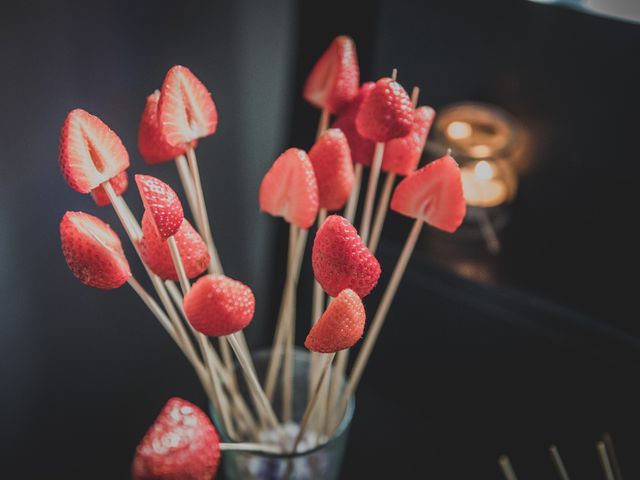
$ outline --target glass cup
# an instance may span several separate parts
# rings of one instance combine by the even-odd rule
[[[349,400],[345,414],[331,438],[319,444],[304,448],[303,441],[295,454],[286,453],[278,454],[268,452],[222,451],[222,469],[229,480],[241,479],[246,480],[256,479],[265,480],[305,480],[320,479],[327,480],[338,479],[350,425],[355,407],[355,401],[353,395]],[[292,440],[297,433],[297,424],[302,418],[307,402],[309,390],[308,378],[311,355],[307,350],[296,349],[294,353],[294,366],[292,417],[294,422],[284,426],[286,433]],[[263,383],[271,354],[271,350],[261,350],[252,355],[259,380]],[[211,407],[212,417],[223,442],[234,442],[229,437],[216,411]],[[247,404],[251,404],[243,378],[242,372],[236,367],[240,390]],[[273,403],[275,412],[279,416],[281,401],[281,389],[277,388],[274,397]],[[273,432],[267,432],[267,436],[273,436]],[[345,379],[341,379],[343,385]]]

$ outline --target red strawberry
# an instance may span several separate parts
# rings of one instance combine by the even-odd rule
[[[255,308],[255,298],[250,288],[244,284],[223,275],[209,274],[202,277],[196,281],[189,292],[185,295],[183,305],[187,318],[194,329],[208,336],[216,337],[229,335],[245,328],[252,320]]]
[[[318,187],[312,165],[306,153],[302,150],[295,148],[290,148],[278,157],[263,179],[259,191],[259,202],[261,210],[275,216],[281,216],[288,222],[302,229],[307,229],[314,223],[318,209]]]
[[[361,299],[352,289],[345,289],[333,300],[320,318],[311,329],[304,343],[305,347],[312,351],[323,353],[331,353],[350,348],[362,337],[366,318],[365,310]]]
[[[404,176],[408,175],[416,169],[422,155],[423,149],[435,116],[435,112],[431,107],[423,106],[416,109],[414,119],[412,130],[408,135],[388,141],[385,146],[384,155],[381,168],[384,171]]]
[[[115,232],[104,222],[98,218],[82,212],[66,212],[60,223],[60,234],[63,253],[67,263],[73,274],[82,282],[94,288],[106,290],[118,288],[131,277],[130,269],[119,238]]]
[[[368,166],[371,164],[375,146],[374,142],[361,136],[358,132],[355,123],[357,114],[361,105],[364,100],[375,86],[374,82],[367,82],[361,86],[358,94],[354,99],[335,120],[332,127],[342,130],[348,141],[353,162]]]
[[[460,172],[457,162],[449,155],[445,155],[404,178],[395,189],[389,208],[399,213],[416,219],[420,219],[435,227],[450,233],[455,232],[462,222],[466,212],[466,204],[464,198]]]
[[[368,295],[378,281],[381,271],[379,263],[363,243],[356,230],[345,218],[337,215],[330,215],[318,230],[315,237],[312,252],[312,264],[315,277],[325,291],[331,296],[336,296],[343,290],[348,288],[353,290],[361,297]]]
[[[75,109],[68,114],[62,128],[59,149],[59,161],[64,178],[73,189],[81,193],[88,193],[93,189],[114,177],[129,167],[129,156],[119,137],[105,124],[97,117],[81,109]]]
[[[330,129],[324,132],[309,152],[309,157],[313,167],[318,186],[319,202],[319,207],[329,210],[337,210],[343,208],[352,191],[354,180],[354,171],[348,143],[344,133],[338,129]]]
[[[132,468],[132,480],[211,480],[216,474],[220,461],[220,443],[217,431],[205,413],[196,406],[182,399],[175,397],[168,401],[137,447]]]
[[[359,77],[359,69],[355,44],[349,36],[338,36],[333,41],[314,66],[305,84],[303,95],[308,102],[321,109],[326,107],[333,114],[339,113],[358,93]]]
[[[113,188],[116,195],[120,195],[125,192],[128,187],[128,175],[126,170],[124,170],[111,179],[109,181]],[[110,200],[102,186],[99,186],[91,191],[91,195],[97,205],[101,207],[110,204]]]
[[[140,243],[140,250],[143,261],[151,270],[163,279],[178,281],[178,276],[172,260],[167,242],[163,239],[159,235],[150,211],[145,211],[142,222],[143,237]],[[210,259],[206,245],[200,236],[193,228],[185,218],[174,237],[176,241],[188,278],[195,278],[207,269]]]
[[[149,164],[156,164],[172,160],[176,157],[185,153],[189,147],[195,147],[197,140],[189,143],[185,143],[174,146],[168,144],[160,129],[158,114],[158,104],[160,97],[160,92],[157,90],[147,97],[146,105],[141,118],[138,134],[138,148],[143,159]]]
[[[158,114],[160,130],[169,145],[178,146],[215,133],[218,120],[216,108],[210,93],[195,75],[186,67],[178,65],[171,68],[165,77],[162,87],[158,107]]]
[[[135,180],[139,190],[146,212],[149,212],[161,238],[165,240],[177,233],[184,219],[184,212],[180,201],[176,193],[170,186],[156,178],[151,176],[141,175],[135,175]]]
[[[413,124],[414,110],[410,98],[400,84],[389,78],[382,78],[376,82],[375,86],[362,103],[356,117],[356,127],[361,136],[377,142],[386,142],[394,138],[403,137],[410,132]]]

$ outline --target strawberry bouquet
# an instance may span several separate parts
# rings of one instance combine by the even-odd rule
[[[283,219],[289,226],[287,270],[273,342],[263,375],[259,375],[243,332],[253,321],[256,300],[250,287],[225,275],[211,230],[196,155],[197,142],[215,133],[219,117],[211,93],[187,67],[175,66],[168,71],[161,88],[148,96],[140,123],[137,150],[148,165],[174,161],[195,228],[187,218],[179,195],[158,177],[136,174],[134,179],[145,209],[140,222],[122,198],[128,186],[129,154],[117,134],[97,117],[79,108],[68,113],[60,137],[59,159],[63,177],[74,190],[91,195],[98,206],[112,206],[144,269],[153,292],[148,291],[133,275],[117,232],[97,217],[83,212],[66,212],[60,223],[61,247],[70,270],[84,284],[107,291],[129,284],[192,365],[210,401],[218,429],[198,407],[180,398],[170,399],[137,448],[132,469],[134,479],[207,479],[215,477],[222,451],[254,452],[260,460],[244,467],[243,478],[328,478],[320,462],[298,462],[307,452],[320,450],[336,433],[367,364],[424,223],[451,233],[463,222],[465,207],[458,165],[449,154],[417,169],[435,112],[429,106],[417,107],[419,90],[414,87],[411,99],[394,75],[361,85],[355,45],[348,36],[337,37],[313,67],[302,96],[321,111],[315,144],[308,150],[289,148],[277,158],[259,186],[258,200],[261,211]],[[415,220],[371,321],[366,319],[373,306],[362,302],[377,285],[382,270],[375,254],[388,209]],[[315,279],[309,331],[303,346],[311,352],[303,389],[294,381],[296,300],[305,248],[315,224],[311,261]],[[349,351],[365,335],[351,370],[347,370]],[[358,229],[354,226],[361,192],[365,195]],[[296,413],[294,398],[304,399],[304,408]],[[361,188],[365,168],[369,170],[366,188]],[[383,171],[386,175],[380,194],[376,193]],[[396,176],[404,177],[396,187]]]

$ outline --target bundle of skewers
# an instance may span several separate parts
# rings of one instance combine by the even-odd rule
[[[292,456],[322,445],[334,435],[357,388],[424,224],[453,233],[463,221],[465,207],[458,165],[449,154],[417,169],[434,115],[433,108],[418,105],[419,89],[413,88],[411,98],[393,75],[361,85],[355,46],[350,37],[337,36],[315,65],[305,84],[304,98],[321,111],[316,141],[309,151],[291,147],[276,159],[259,186],[259,209],[288,223],[289,235],[286,276],[266,376],[259,378],[243,330],[251,325],[256,300],[249,286],[225,275],[211,228],[196,155],[197,142],[215,133],[219,119],[212,95],[187,67],[175,66],[167,73],[161,88],[148,96],[139,127],[138,152],[148,165],[174,161],[195,227],[188,221],[179,195],[159,178],[135,174],[135,181],[145,209],[140,223],[123,198],[128,182],[129,155],[118,135],[97,117],[79,108],[69,113],[61,131],[59,158],[64,178],[75,191],[91,194],[98,206],[111,205],[141,262],[153,291],[148,290],[133,276],[118,234],[98,217],[82,212],[66,212],[60,224],[62,249],[69,268],[78,279],[92,287],[109,291],[128,283],[191,363],[210,401],[219,427],[230,442],[222,443],[209,417],[193,404],[176,398],[169,401],[138,447],[133,464],[134,479],[212,479],[218,467],[220,451],[252,451]],[[311,352],[303,415],[293,414],[293,397],[300,394],[293,381],[297,293],[305,249],[315,224],[311,261],[315,279],[309,332],[303,345]],[[415,220],[370,322],[363,301],[376,285],[382,271],[375,254],[389,209]],[[351,370],[347,370],[349,351],[365,334]],[[354,226],[361,192],[365,195],[358,229]],[[365,168],[369,170],[366,188],[361,188]],[[382,172],[387,175],[377,195]]]

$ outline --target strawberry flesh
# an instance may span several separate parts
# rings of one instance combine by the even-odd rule
[[[186,67],[178,65],[171,68],[164,79],[158,105],[158,116],[161,133],[170,146],[179,146],[210,135],[214,134],[216,130],[218,119],[216,107],[210,93],[198,78]]]
[[[356,117],[356,127],[360,135],[375,142],[386,142],[394,138],[403,137],[410,132],[413,124],[414,110],[411,100],[402,86],[390,78],[385,77],[377,81],[375,86],[363,101]]]
[[[59,162],[63,176],[69,185],[75,190],[81,193],[88,193],[95,188],[114,177],[129,167],[129,156],[119,137],[105,124],[97,117],[81,109],[75,109],[68,114],[62,128],[59,147]]]
[[[359,76],[359,69],[355,44],[349,36],[338,36],[333,41],[314,66],[304,86],[303,96],[308,102],[320,109],[327,108],[333,115],[338,113],[358,94]]]
[[[330,296],[337,296],[343,289],[352,289],[361,297],[368,295],[375,286],[381,273],[381,268],[376,258],[368,249],[359,236],[356,229],[343,217],[336,215],[330,215],[318,230],[316,234],[312,250],[312,266],[316,280]]]
[[[459,166],[450,155],[445,155],[407,176],[399,183],[394,192],[390,206],[392,210],[409,217],[422,220],[434,227],[450,233],[455,232],[462,222],[466,212],[466,204],[464,198]]]
[[[205,413],[195,405],[180,398],[171,398],[164,407],[137,447],[132,467],[132,480],[211,480],[217,472],[220,461],[220,443],[217,431]]]
[[[332,301],[321,317],[312,327],[305,341],[305,347],[312,351],[323,353],[331,353],[350,348],[361,338],[364,330],[366,314],[361,298],[352,290],[345,289]]]
[[[150,211],[145,211],[142,222],[143,235],[139,245],[142,258],[145,264],[155,273],[163,279],[177,281],[178,277],[167,243],[159,234]],[[210,259],[206,244],[190,224],[187,219],[183,219],[180,227],[174,237],[188,278],[195,278],[207,269]]]
[[[180,201],[174,190],[168,185],[155,177],[144,175],[135,175],[135,180],[145,208],[145,211],[149,212],[161,238],[165,240],[177,233],[183,221],[184,215],[183,209]]]
[[[185,295],[183,304],[186,317],[194,329],[208,336],[216,337],[229,335],[245,328],[252,320],[255,309],[255,298],[250,288],[242,283],[222,275],[210,274],[202,277],[196,281],[189,292]]]
[[[118,235],[104,222],[97,217],[81,212],[66,212],[59,225],[63,255],[71,271],[79,280],[87,285],[98,289],[107,290],[118,288],[131,277],[131,272]]]
[[[307,229],[314,223],[318,209],[318,187],[313,168],[308,156],[304,151],[296,148],[290,148],[278,157],[261,182],[259,193],[260,210],[277,217],[282,217],[288,222],[302,229]]]
[[[348,143],[344,133],[338,129],[329,129],[321,136],[309,152],[309,157],[313,167],[318,186],[319,202],[319,207],[331,211],[343,208],[350,195],[354,182],[354,170]]]

